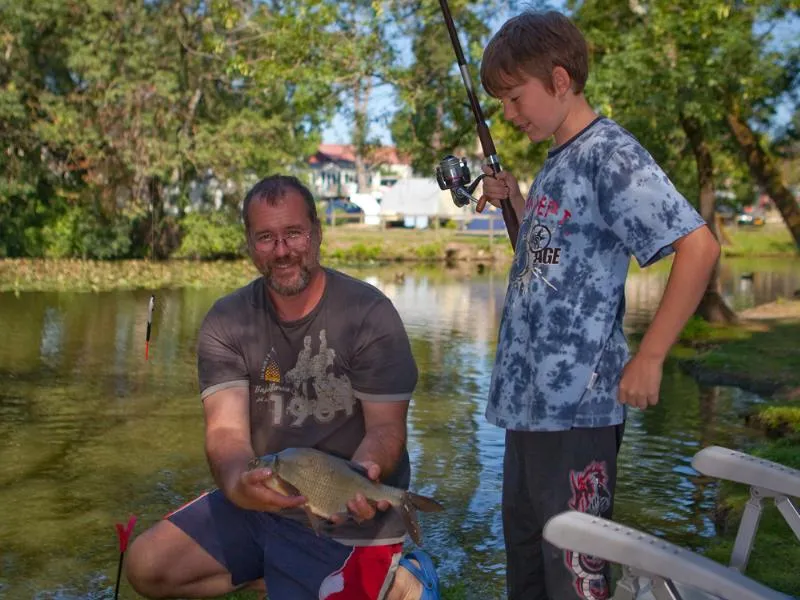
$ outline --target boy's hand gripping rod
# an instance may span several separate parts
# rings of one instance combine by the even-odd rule
[[[473,87],[466,62],[449,8],[447,0],[440,0],[440,5],[454,50],[476,123],[479,140],[487,163],[495,174],[501,172],[501,167],[492,138]],[[441,162],[436,171],[437,181],[441,189],[450,189],[456,206],[464,206],[474,199],[471,194],[484,175],[482,174],[471,184],[469,183],[470,175],[465,161],[448,155]],[[501,211],[509,236],[512,248],[516,248],[519,226],[518,218],[511,205],[510,199],[501,200]]]

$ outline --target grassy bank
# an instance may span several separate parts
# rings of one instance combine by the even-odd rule
[[[733,385],[758,392],[769,400],[744,418],[751,424],[763,428],[768,440],[747,452],[800,470],[800,343],[800,301],[781,301],[742,312],[742,323],[738,326],[718,328],[694,322],[684,331],[681,344],[675,351],[684,356],[683,363],[687,369],[702,381],[712,384]],[[800,597],[800,575],[786,565],[800,565],[800,543],[773,504],[765,501],[765,508],[747,570],[748,575],[777,590]],[[719,536],[707,550],[707,556],[723,563],[729,562],[736,534],[749,491],[745,486],[725,482],[721,486],[718,500],[717,525]]]
[[[786,226],[781,222],[780,224],[770,224],[760,228],[730,226],[725,228],[723,235],[722,255],[729,257],[746,257],[750,256],[771,257],[787,257],[798,256],[798,249]]]
[[[206,262],[185,260],[154,262],[145,260],[111,261],[0,259],[0,291],[104,291],[118,289],[151,289],[212,286],[226,288],[244,284],[256,274],[247,257],[235,260]],[[331,266],[389,264],[406,265],[448,263],[493,266],[499,269],[508,269],[512,256],[511,247],[504,233],[496,235],[492,240],[486,235],[471,235],[444,228],[436,230],[410,230],[394,228],[383,231],[358,225],[325,228],[321,252],[323,261]],[[728,231],[732,244],[724,246],[725,255],[731,257],[748,257],[756,261],[769,257],[785,258],[798,256],[794,244],[786,228],[738,229]],[[669,268],[669,261],[662,261],[652,268]],[[754,262],[753,270],[757,271],[761,262]],[[638,268],[634,261],[631,266],[635,272]]]
[[[110,261],[15,259],[0,259],[0,291],[99,291],[135,289],[155,289],[211,286],[227,288],[244,284],[257,274],[247,257],[229,261],[204,261],[176,260],[157,262],[142,260]],[[492,242],[486,236],[469,236],[447,229],[418,231],[399,229],[381,231],[359,227],[339,227],[326,229],[321,251],[323,263],[331,266],[394,263],[420,264],[450,262],[460,264],[480,264],[507,267],[513,255],[506,236],[496,236]]]
[[[326,228],[323,241],[322,257],[330,261],[349,262],[444,261],[471,261],[509,263],[513,255],[510,244],[504,231],[490,239],[488,235],[469,234],[443,228],[436,230],[412,230],[400,228],[393,228],[385,230],[361,226]]]

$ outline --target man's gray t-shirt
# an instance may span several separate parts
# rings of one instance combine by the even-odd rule
[[[248,387],[250,395],[251,440],[258,457],[290,447],[311,447],[349,460],[366,434],[361,402],[393,402],[410,400],[418,375],[407,335],[399,315],[389,299],[373,286],[334,270],[326,269],[326,286],[321,300],[310,314],[297,321],[283,322],[278,319],[262,277],[217,301],[207,315],[200,329],[198,348],[198,372],[202,399],[229,387]],[[405,535],[404,523],[395,510],[391,509],[360,526],[351,520],[337,528],[323,521],[323,533],[347,545],[371,545],[401,542]],[[404,488],[409,486],[410,470],[408,456],[406,451],[394,473],[382,477],[382,482]],[[300,509],[280,514],[308,523],[304,512]]]
[[[486,413],[488,421],[506,429],[526,431],[559,431],[579,427],[601,427],[622,423],[625,412],[617,398],[619,378],[629,356],[622,324],[625,307],[625,283],[631,255],[644,267],[673,252],[671,243],[703,225],[704,221],[675,188],[650,155],[631,134],[609,119],[598,118],[571,140],[551,152],[529,191],[520,231],[501,322],[497,352]]]

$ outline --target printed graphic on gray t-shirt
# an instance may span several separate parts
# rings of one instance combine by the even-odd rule
[[[318,306],[305,318],[292,322],[281,322],[274,311],[261,278],[219,300],[209,312],[201,327],[198,348],[198,371],[202,398],[229,387],[248,387],[250,396],[251,438],[256,454],[263,455],[291,447],[312,447],[349,460],[365,435],[362,402],[409,401],[417,380],[417,370],[403,324],[392,303],[377,288],[333,270],[326,270],[326,289]],[[335,528],[326,524],[325,533],[346,544],[363,545],[392,543],[403,539],[405,529],[399,516],[392,509],[368,524],[360,526],[352,522]],[[407,488],[410,477],[409,456],[406,452],[394,473],[383,479],[388,484]],[[284,511],[283,515],[306,522],[303,511]]]
[[[616,400],[620,374],[630,355],[622,328],[625,283],[631,255],[644,267],[673,252],[672,242],[705,224],[701,217],[681,195],[645,149],[627,131],[609,119],[599,118],[569,142],[551,152],[529,191],[506,296],[486,414],[488,421],[506,429],[530,431],[556,431],[579,427],[599,427],[620,424],[624,418],[624,407]]]

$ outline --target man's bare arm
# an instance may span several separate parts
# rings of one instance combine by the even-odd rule
[[[217,485],[227,496],[234,489],[242,472],[246,469],[248,462],[255,456],[250,442],[249,419],[249,406],[248,387],[231,387],[212,394],[203,400],[205,419],[205,446],[206,454],[212,474]]]
[[[362,401],[366,432],[365,436],[353,455],[352,460],[365,466],[370,479],[377,480],[385,478],[395,470],[405,448],[407,431],[406,422],[409,402],[370,402]],[[376,507],[372,506],[360,493],[348,502],[348,508],[358,521],[374,518],[376,512]],[[387,510],[390,505],[385,501],[379,501],[377,505],[377,510]]]
[[[245,387],[234,387],[222,390],[208,396],[204,401],[205,422],[206,426],[205,449],[210,468],[215,481],[227,498],[241,508],[262,511],[276,511],[286,507],[298,506],[304,503],[304,499],[285,497],[265,487],[265,482],[273,475],[267,469],[248,470],[248,463],[255,455],[250,439],[249,390]]]
[[[379,465],[381,476],[384,478],[393,472],[399,461],[405,448],[407,432],[406,422],[409,402],[388,401],[384,402],[372,402],[362,401],[362,405],[365,423],[365,436],[353,455],[352,460],[359,463],[371,462]]]

